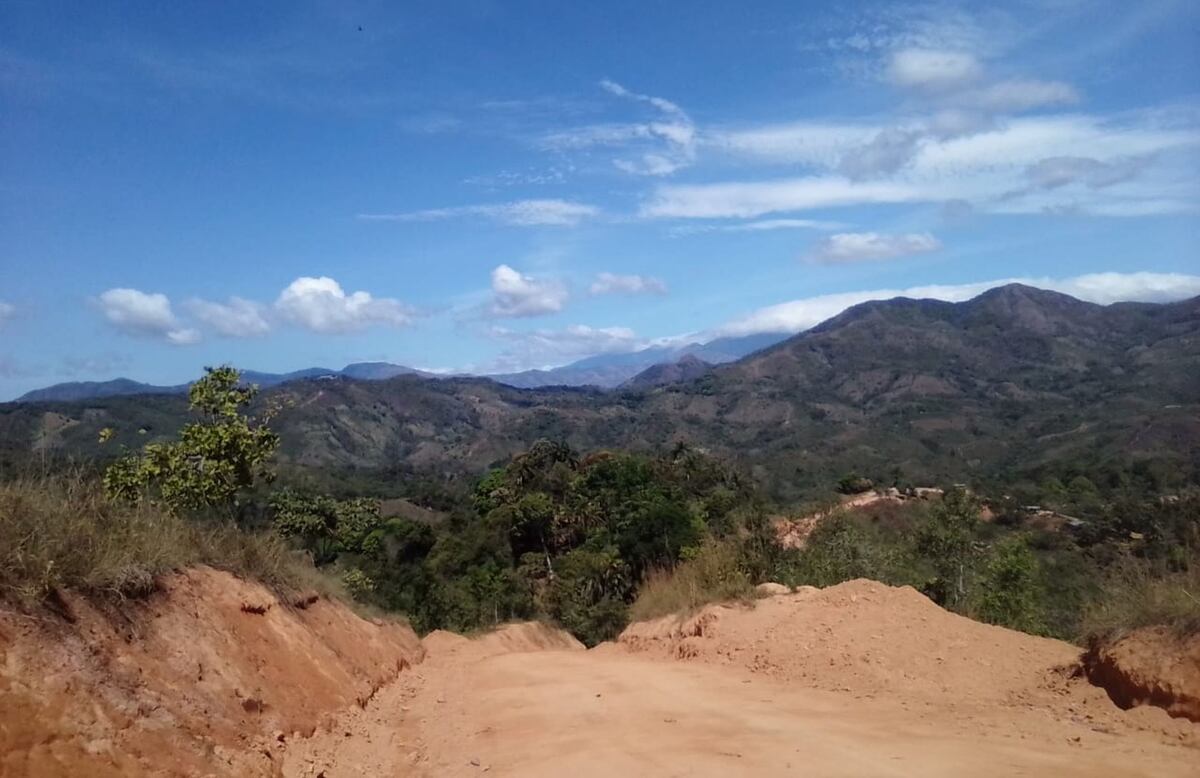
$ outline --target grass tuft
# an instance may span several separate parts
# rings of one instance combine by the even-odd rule
[[[0,596],[28,604],[43,600],[60,587],[92,593],[131,597],[143,596],[155,590],[157,576],[197,564],[207,564],[261,582],[281,593],[315,589],[322,594],[336,594],[336,585],[316,571],[306,557],[291,549],[275,534],[244,532],[231,523],[194,522],[175,517],[149,504],[135,506],[109,501],[96,481],[78,473],[22,479],[0,485]]]
[[[696,553],[672,569],[652,570],[646,577],[630,609],[631,621],[647,620],[675,613],[687,612],[712,602],[750,599],[753,594],[753,582],[742,568],[740,554],[732,543],[710,542],[701,547]]]
[[[1153,626],[1166,626],[1182,636],[1200,633],[1200,552],[1192,550],[1184,570],[1164,572],[1145,560],[1126,556],[1110,567],[1101,585],[1101,594],[1085,608],[1081,624],[1081,636],[1086,640],[1110,641],[1139,628]]]

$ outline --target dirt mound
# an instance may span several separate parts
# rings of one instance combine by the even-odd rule
[[[464,637],[455,633],[439,630],[430,633],[421,641],[430,656],[440,658],[452,655],[460,658],[467,654],[474,659],[506,653],[559,650],[584,650],[584,645],[567,632],[539,622],[520,622],[502,625],[494,629],[471,638]]]
[[[1164,709],[1173,716],[1200,723],[1200,634],[1181,637],[1164,628],[1151,628],[1137,631],[1110,644],[1092,646],[1083,659],[1083,666],[1090,680],[1105,690],[1114,703],[1124,709],[1142,705],[1153,705]]]
[[[6,776],[187,774],[192,775],[274,775],[280,754],[297,733],[307,737],[345,708],[365,706],[379,688],[424,656],[422,645],[407,625],[366,621],[340,604],[310,597],[284,604],[263,587],[211,569],[199,568],[166,579],[162,592],[142,602],[129,601],[106,609],[69,595],[61,602],[68,619],[0,611],[0,773]]]
[[[1079,656],[1076,648],[1063,642],[1038,638],[970,620],[945,611],[910,587],[897,588],[866,580],[856,580],[822,590],[813,589],[759,600],[754,608],[710,606],[686,618],[672,617],[630,626],[619,638],[620,643],[635,651],[657,650],[678,657],[746,666],[756,672],[787,680],[801,680],[814,687],[873,695],[899,692],[942,695],[952,693],[980,701],[1005,697],[1014,689],[1040,682],[1046,671],[1072,663]]]

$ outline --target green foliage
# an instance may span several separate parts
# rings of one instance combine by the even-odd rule
[[[875,483],[870,479],[862,476],[856,473],[848,473],[840,478],[837,485],[837,490],[843,494],[857,494],[865,492],[873,488]]]
[[[916,551],[930,561],[935,575],[925,586],[926,593],[939,604],[955,610],[962,608],[966,602],[976,556],[975,533],[978,524],[980,505],[977,499],[964,489],[955,489],[946,493],[925,522],[918,530],[916,538]]]
[[[1045,628],[1041,604],[1044,599],[1039,563],[1024,537],[1015,534],[999,541],[991,550],[977,582],[978,604],[974,613],[980,620],[1031,633],[1043,633]]]
[[[269,504],[273,517],[273,526],[281,536],[292,539],[297,545],[310,553],[318,566],[332,563],[341,554],[360,554],[377,550],[383,538],[379,533],[386,523],[380,518],[378,501],[366,498],[338,500],[322,495],[304,495],[289,489],[276,491],[270,498]]]
[[[352,552],[354,565],[375,584],[363,597],[378,605],[404,609],[418,628],[471,629],[514,618],[543,617],[555,620],[590,645],[615,636],[628,620],[628,609],[643,579],[653,570],[670,569],[718,538],[749,548],[767,529],[752,491],[741,478],[710,459],[681,445],[665,458],[603,451],[583,458],[561,443],[541,440],[502,468],[492,470],[478,481],[469,500],[474,511],[463,511],[436,528],[390,522],[377,527]],[[276,526],[312,550],[317,548],[313,538],[335,538],[341,525],[332,501],[296,506],[294,494],[275,499]],[[347,552],[342,546],[330,546],[340,565]]]
[[[257,420],[244,415],[243,410],[256,395],[257,387],[239,386],[240,372],[230,367],[206,368],[206,375],[191,386],[189,396],[191,408],[201,414],[201,420],[184,425],[173,442],[146,444],[139,453],[116,460],[104,473],[104,488],[110,497],[136,503],[147,497],[176,515],[212,509],[231,515],[239,494],[251,488],[258,477],[269,482],[274,476],[267,464],[278,444],[278,436],[266,426],[265,420]]]

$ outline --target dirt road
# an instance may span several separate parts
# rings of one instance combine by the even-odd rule
[[[1010,709],[991,717],[963,716],[928,703],[875,699],[784,684],[738,669],[630,655],[614,645],[591,651],[533,651],[473,656],[471,646],[434,654],[415,672],[381,695],[374,705],[330,733],[307,740],[285,763],[285,774],[468,776],[712,776],[755,775],[876,776],[1045,775],[1200,776],[1200,750],[1164,744],[1160,738],[1105,734],[1085,722],[1064,724],[1035,709],[1016,722]]]

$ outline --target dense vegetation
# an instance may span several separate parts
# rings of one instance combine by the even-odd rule
[[[1069,502],[1085,520],[1046,509],[1032,511],[1010,505],[1005,511],[991,512],[1008,501],[994,499],[988,508],[966,491],[954,490],[938,501],[915,500],[899,506],[889,503],[841,513],[821,522],[802,552],[778,555],[774,576],[785,583],[823,586],[858,577],[918,588],[944,607],[983,621],[1080,642],[1151,624],[1168,624],[1187,632],[1200,628],[1200,492],[1166,496],[1128,493],[1110,503],[1092,494],[1088,512]]]
[[[1185,630],[1200,628],[1196,584],[1200,568],[1200,503],[1185,474],[1160,459],[1142,458],[1093,466],[1074,460],[1028,469],[1018,478],[982,478],[929,503],[914,500],[885,516],[871,511],[847,511],[821,522],[802,552],[779,549],[767,518],[771,507],[753,480],[705,452],[680,444],[654,454],[601,449],[585,455],[554,438],[541,439],[478,478],[432,476],[401,462],[392,468],[354,472],[286,466],[276,488],[274,458],[280,439],[268,424],[287,398],[263,406],[232,368],[216,368],[190,388],[189,403],[197,415],[168,437],[119,428],[97,429],[100,447],[120,447],[102,474],[11,479],[0,493],[0,584],[9,595],[37,599],[64,585],[130,595],[148,591],[156,574],[202,560],[286,586],[322,570],[359,601],[408,615],[419,629],[473,630],[520,617],[553,619],[590,644],[615,636],[631,617],[646,618],[720,599],[747,597],[755,583],[768,580],[824,586],[860,576],[916,587],[947,608],[993,623],[1079,640],[1149,623],[1168,623]],[[903,467],[872,468],[869,461],[858,471],[827,479],[828,491],[855,494],[888,485],[904,490],[913,484]],[[400,494],[426,507],[406,511],[384,510]],[[300,565],[290,548],[305,554]]]

